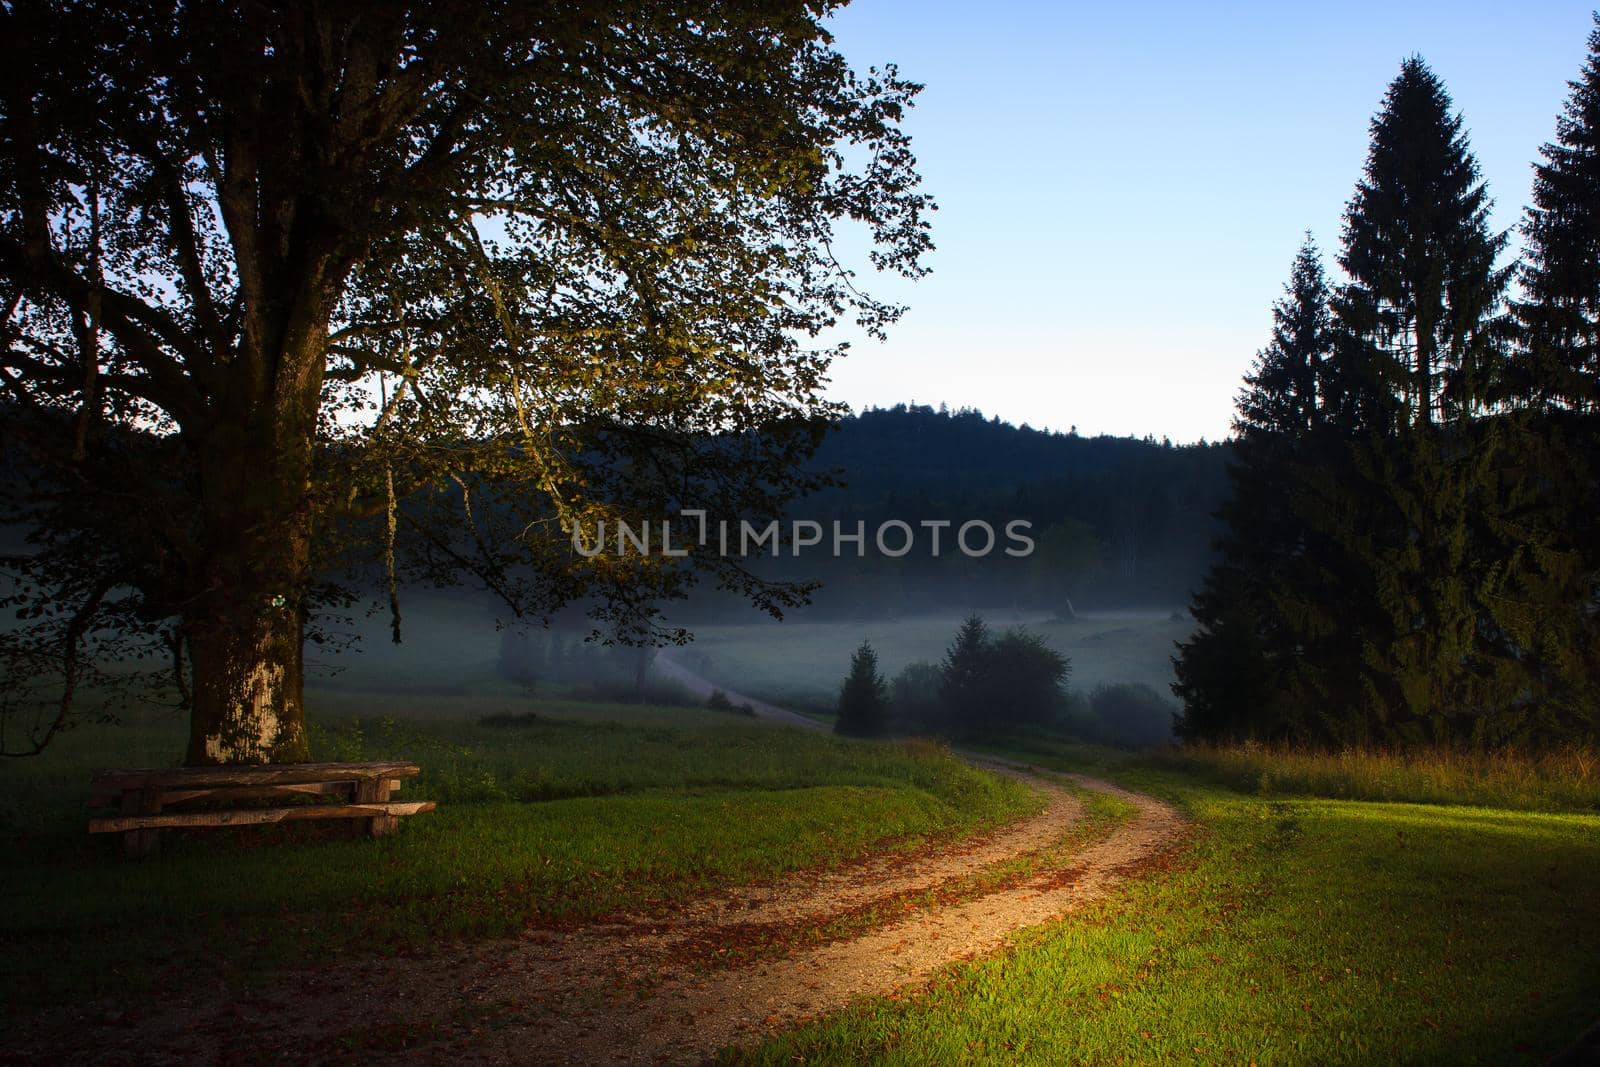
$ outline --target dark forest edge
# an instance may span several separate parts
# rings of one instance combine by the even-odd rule
[[[1527,255],[1511,267],[1497,265],[1509,237],[1488,229],[1489,200],[1459,116],[1441,82],[1418,57],[1405,61],[1374,121],[1365,172],[1346,208],[1338,262],[1347,281],[1330,283],[1308,237],[1274,313],[1275,329],[1239,396],[1232,486],[1218,558],[1192,608],[1201,630],[1181,647],[1176,690],[1186,703],[1179,733],[1194,741],[1258,739],[1325,746],[1552,745],[1600,737],[1600,467],[1600,265],[1590,251],[1600,226],[1600,41],[1597,28],[1553,142],[1544,146],[1523,231]]]

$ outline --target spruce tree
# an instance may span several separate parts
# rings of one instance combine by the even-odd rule
[[[1600,17],[1588,38],[1588,55],[1557,121],[1556,140],[1541,147],[1542,162],[1536,165],[1532,203],[1523,226],[1527,246],[1520,276],[1522,298],[1514,304],[1518,343],[1509,395],[1519,412],[1505,420],[1515,462],[1502,473],[1499,511],[1506,533],[1523,546],[1510,593],[1495,605],[1494,622],[1516,645],[1524,678],[1526,730],[1544,736],[1595,738],[1600,732],[1600,555],[1600,346],[1600,113]]]
[[[1308,234],[1294,261],[1284,295],[1273,308],[1273,331],[1268,345],[1259,353],[1237,399],[1229,498],[1220,515],[1225,530],[1218,544],[1218,556],[1191,608],[1199,626],[1193,638],[1178,645],[1176,693],[1185,704],[1177,729],[1184,737],[1215,740],[1298,735],[1305,704],[1286,699],[1296,664],[1305,655],[1285,626],[1285,606],[1305,598],[1307,533],[1294,505],[1295,491],[1323,421],[1321,399],[1328,389],[1330,343],[1329,294],[1318,251]]]
[[[989,682],[990,651],[994,644],[988,628],[982,617],[975,614],[965,619],[941,664],[940,702],[950,731],[955,734],[969,733],[981,727],[986,718],[985,711],[991,696]]]
[[[877,654],[868,641],[864,641],[852,656],[851,671],[842,685],[837,707],[838,715],[835,726],[835,733],[860,737],[875,737],[885,735],[888,726],[889,704],[887,688],[878,668]]]
[[[1510,503],[1522,495],[1513,429],[1489,414],[1505,371],[1503,301],[1510,272],[1494,263],[1506,240],[1487,229],[1488,196],[1445,88],[1420,59],[1405,61],[1374,121],[1366,169],[1346,210],[1340,263],[1348,279],[1331,298],[1324,361],[1311,371],[1316,411],[1303,413],[1307,364],[1293,353],[1293,307],[1280,307],[1273,343],[1263,354],[1240,400],[1234,488],[1220,560],[1194,606],[1202,629],[1180,652],[1178,691],[1186,703],[1181,732],[1200,737],[1277,736],[1333,742],[1501,741],[1528,733],[1528,638],[1528,558],[1537,555]]]
[[[1354,381],[1380,381],[1401,402],[1396,415],[1416,428],[1427,428],[1444,415],[1463,420],[1480,409],[1498,375],[1497,312],[1512,272],[1494,265],[1507,237],[1488,230],[1489,199],[1458,114],[1442,83],[1419,56],[1404,62],[1371,126],[1371,143],[1363,175],[1346,210],[1340,264],[1351,281],[1337,292],[1333,305],[1342,342],[1341,361]]]
[[[1532,205],[1523,226],[1526,248],[1520,279],[1524,298],[1514,306],[1521,340],[1516,390],[1522,400],[1535,404],[1600,415],[1600,16],[1596,14],[1596,27],[1588,37],[1588,57],[1557,122],[1556,140],[1541,147],[1542,162],[1536,165]]]
[[[1320,254],[1311,235],[1307,234],[1294,260],[1283,297],[1273,306],[1273,328],[1270,343],[1259,353],[1236,401],[1234,430],[1242,444],[1301,440],[1320,424],[1319,390],[1327,379],[1325,364],[1329,350],[1330,322],[1328,305],[1329,293]]]
[[[1505,592],[1513,548],[1494,533],[1494,470],[1505,446],[1502,432],[1485,415],[1503,377],[1504,297],[1512,269],[1495,265],[1507,238],[1488,229],[1489,198],[1448,93],[1426,64],[1414,57],[1404,62],[1375,119],[1364,175],[1347,207],[1340,263],[1349,279],[1333,298],[1336,377],[1359,401],[1345,406],[1345,446],[1324,450],[1304,517],[1319,543],[1327,581],[1315,592],[1332,599],[1354,663],[1335,657],[1312,668],[1322,673],[1316,687],[1351,701],[1333,730],[1340,739],[1405,743],[1481,738],[1488,714],[1507,699],[1512,686],[1505,638],[1487,624],[1491,603]]]

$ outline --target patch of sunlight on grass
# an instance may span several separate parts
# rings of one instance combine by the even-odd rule
[[[1109,773],[1124,784],[1169,798],[1196,818],[1196,832],[1173,864],[1125,882],[1106,899],[1022,938],[1014,952],[949,968],[913,997],[870,999],[724,1060],[742,1063],[1100,1063],[1104,1062],[1342,1064],[1401,1063],[1539,1063],[1576,1037],[1600,1012],[1600,908],[1600,818],[1454,807],[1241,795],[1189,774],[1154,769],[1129,756]],[[1050,765],[1079,770],[1069,758]]]

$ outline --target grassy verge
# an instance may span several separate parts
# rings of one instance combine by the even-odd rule
[[[1443,749],[1408,751],[1357,748],[1327,753],[1272,746],[1244,745],[1225,747],[1186,747],[1157,755],[1158,764],[1194,773],[1233,787],[1266,795],[1298,795],[1350,799],[1472,805],[1521,810],[1600,812],[1600,751],[1576,746],[1540,753],[1506,751],[1477,753]]]
[[[1064,921],[1024,935],[1013,954],[948,969],[916,998],[868,1000],[735,1058],[740,1062],[1009,1063],[1535,1063],[1564,1046],[1600,1013],[1600,838],[1600,816],[1334,799],[1289,799],[1246,795],[1187,773],[1121,756],[1089,753],[1097,771],[1181,804],[1198,822],[1196,837],[1163,871],[1131,880],[1106,899]],[[1037,745],[1028,758],[1084,769],[1070,748],[1043,755]]]
[[[143,984],[158,989],[168,970],[179,967],[236,977],[348,955],[416,950],[443,939],[505,935],[530,924],[574,920],[626,909],[661,907],[722,885],[771,877],[797,867],[843,863],[877,848],[913,848],[926,841],[980,830],[1037,808],[1038,800],[1015,782],[975,771],[936,747],[852,742],[693,710],[556,705],[515,726],[490,727],[471,720],[350,722],[317,738],[320,758],[413,757],[425,771],[401,796],[439,799],[438,812],[404,820],[399,835],[376,841],[353,841],[326,824],[170,834],[156,862],[124,863],[113,840],[87,838],[81,825],[88,780],[95,766],[151,765],[178,750],[173,723],[81,732],[40,762],[13,765],[0,780],[0,839],[8,855],[0,879],[0,996],[19,1006]]]

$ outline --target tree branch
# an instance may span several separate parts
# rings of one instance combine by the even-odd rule
[[[73,310],[96,317],[96,324],[112,335],[122,346],[126,353],[145,370],[155,390],[146,398],[159,405],[181,423],[201,418],[206,412],[206,400],[194,380],[185,373],[185,366],[162,349],[157,338],[170,342],[176,336],[186,357],[193,355],[193,341],[171,322],[141,301],[108,286],[96,286],[59,261],[48,248],[42,255],[31,254],[27,248],[8,238],[0,236],[0,267],[26,290],[30,288],[66,301]],[[156,334],[149,332],[151,326],[156,326]]]

